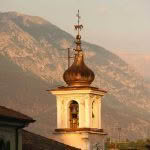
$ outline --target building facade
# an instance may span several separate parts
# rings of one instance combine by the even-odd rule
[[[7,107],[0,106],[0,150],[22,150],[22,129],[27,126],[34,121],[33,119],[23,114],[18,112],[11,109],[5,108]]]
[[[66,145],[60,142],[56,141],[52,139],[49,139],[40,135],[24,130],[23,128],[28,126],[31,123],[36,122],[32,118],[25,115],[19,112],[7,108],[3,106],[0,106],[0,150],[56,150],[54,149],[61,150],[79,150],[78,148],[72,147],[68,145]]]

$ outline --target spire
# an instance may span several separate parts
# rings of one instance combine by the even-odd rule
[[[80,35],[80,31],[82,30],[83,26],[84,25],[80,25],[80,21],[81,17],[78,9],[78,12],[76,16],[77,16],[78,20],[78,24],[76,25],[75,26],[75,30],[79,31],[78,32],[78,35]]]
[[[94,72],[85,65],[84,60],[83,52],[81,46],[81,38],[80,31],[81,31],[83,27],[84,26],[80,24],[80,18],[81,18],[79,13],[79,9],[77,14],[78,20],[78,24],[74,26],[77,31],[76,40],[75,39],[76,47],[75,49],[74,49],[76,53],[75,54],[74,61],[72,65],[64,72],[63,76],[64,80],[68,85],[69,86],[89,86],[93,81],[95,77]]]
[[[78,20],[78,24],[73,26],[75,27],[75,30],[77,30],[76,41],[75,40],[76,46],[76,47],[75,51],[80,52],[78,51],[82,51],[81,46],[81,38],[80,31],[82,30],[83,26],[84,25],[80,24],[80,18],[81,20],[80,14],[78,9],[78,12],[76,16],[77,16]]]

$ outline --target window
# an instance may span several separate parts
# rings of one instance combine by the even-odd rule
[[[70,113],[70,128],[78,128],[79,124],[79,106],[77,102],[73,100],[73,102],[72,100],[69,107]]]
[[[0,150],[10,150],[10,141],[4,142],[4,140],[2,139],[0,139]]]

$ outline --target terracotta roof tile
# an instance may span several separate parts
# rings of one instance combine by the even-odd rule
[[[72,147],[68,145],[66,145],[64,144],[51,139],[49,139],[45,137],[38,135],[34,133],[33,133],[23,130],[22,136],[23,142],[22,140],[23,144],[23,150],[79,150],[78,148]]]
[[[3,118],[8,119],[20,121],[30,122],[34,122],[36,120],[34,120],[30,117],[28,117],[28,116],[21,113],[5,107],[4,106],[0,106],[0,114],[1,120]]]

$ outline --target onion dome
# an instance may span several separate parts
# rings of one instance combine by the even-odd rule
[[[63,77],[64,81],[69,85],[67,86],[89,86],[93,81],[95,77],[94,72],[85,65],[84,60],[83,52],[81,48],[81,36],[79,34],[79,30],[80,30],[84,27],[81,25],[79,25],[79,12],[78,14],[78,25],[75,25],[75,29],[78,30],[78,35],[76,37],[76,42],[75,40],[76,46],[75,51],[75,55],[73,64],[64,72]]]
[[[81,52],[75,55],[74,63],[64,72],[63,78],[66,83],[70,86],[89,86],[93,81],[95,77],[94,72],[85,65],[84,60],[83,53]]]

